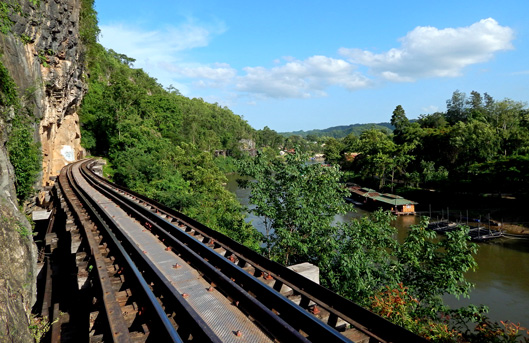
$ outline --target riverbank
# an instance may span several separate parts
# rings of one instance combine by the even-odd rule
[[[484,225],[488,225],[489,221],[496,224],[491,225],[491,229],[496,229],[500,228],[509,233],[521,235],[529,235],[529,211],[527,211],[527,205],[529,201],[526,196],[499,196],[496,194],[471,194],[469,193],[428,190],[414,190],[399,191],[398,194],[419,203],[416,207],[418,215],[430,216],[433,218],[440,218],[449,219],[455,221],[478,220]]]
[[[512,224],[505,224],[500,228],[509,234],[526,236],[527,239],[529,239],[529,229],[523,226],[516,225]]]
[[[477,271],[467,272],[467,279],[475,285],[475,289],[471,290],[470,298],[464,298],[446,297],[447,304],[455,308],[472,304],[486,304],[490,309],[489,316],[493,321],[508,320],[521,323],[525,326],[529,325],[529,274],[529,241],[520,239],[511,239],[504,238],[479,244],[479,250],[475,257],[478,264]],[[402,195],[406,198],[421,202],[423,212],[419,215],[428,215],[429,204],[433,204],[432,208],[440,213],[443,208],[446,216],[447,205],[450,206],[450,215],[453,219],[460,214],[455,212],[456,204],[464,205],[468,198],[461,202],[457,201],[442,203],[438,197],[432,198],[432,192],[427,192],[423,198]],[[395,218],[394,226],[398,229],[398,239],[401,243],[406,236],[410,226],[419,223],[419,216],[400,216]],[[249,206],[250,190],[239,188],[236,181],[238,174],[228,175],[227,189],[234,193],[243,206]],[[336,217],[336,222],[347,222],[369,214],[360,207],[354,212],[350,212],[345,215]],[[262,232],[264,231],[262,219],[250,213],[247,219],[253,221],[254,226]],[[469,216],[472,212],[475,206],[469,206]],[[429,198],[440,202],[427,202]],[[486,218],[488,212],[484,212],[482,218]],[[465,214],[467,207],[461,206]],[[490,201],[491,208],[495,203]],[[511,230],[514,226],[507,226]]]

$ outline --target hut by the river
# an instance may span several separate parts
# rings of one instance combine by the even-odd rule
[[[366,207],[374,207],[386,209],[397,215],[415,215],[415,208],[416,202],[409,200],[397,195],[377,192],[376,190],[359,186],[351,186],[349,189],[351,193],[351,197],[355,200],[365,204]]]

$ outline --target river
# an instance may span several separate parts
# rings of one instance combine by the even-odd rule
[[[484,304],[490,308],[489,316],[493,321],[508,320],[515,323],[521,323],[524,327],[529,327],[529,240],[520,240],[504,238],[486,243],[479,243],[479,248],[475,258],[478,264],[478,270],[467,273],[467,279],[476,285],[469,298],[457,299],[451,296],[444,299],[451,307],[463,306],[469,304],[479,305]],[[237,175],[229,175],[227,187],[244,206],[249,206],[250,190],[238,188],[236,181]],[[398,231],[398,239],[402,240],[410,226],[418,222],[419,218],[414,216],[400,216],[393,222]],[[343,216],[337,216],[336,221],[348,221],[356,217],[361,217],[369,213],[357,208],[357,212],[350,212]],[[247,221],[251,220],[256,228],[262,232],[262,219],[249,213]]]

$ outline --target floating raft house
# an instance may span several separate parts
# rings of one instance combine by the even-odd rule
[[[393,213],[399,215],[415,215],[415,205],[418,203],[393,194],[385,193],[380,193],[372,189],[358,186],[351,186],[349,189],[353,198],[362,202],[368,206],[379,207],[389,210]]]

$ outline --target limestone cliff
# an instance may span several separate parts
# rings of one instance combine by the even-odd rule
[[[83,156],[84,152],[80,145],[80,133],[77,109],[87,88],[82,81],[83,65],[83,53],[79,36],[79,16],[82,0],[48,0],[32,1],[20,0],[21,10],[19,14],[11,13],[13,24],[9,33],[0,35],[0,60],[16,84],[21,106],[35,118],[34,139],[41,142],[43,161],[41,176],[37,186],[41,191],[39,197],[31,203],[44,204],[47,186],[53,184],[53,178],[65,164]],[[28,327],[28,319],[35,292],[36,253],[27,219],[18,211],[14,183],[14,174],[5,145],[12,117],[23,113],[12,108],[0,108],[3,115],[0,121],[0,235],[0,342],[28,342],[32,340]]]
[[[35,8],[26,2],[24,10],[31,15],[26,18],[19,16],[14,28],[15,35],[4,40],[3,45],[5,65],[12,68],[12,75],[19,88],[21,94],[34,92],[33,100],[35,116],[41,119],[38,134],[42,144],[43,158],[43,170],[42,185],[50,185],[50,176],[57,175],[64,165],[83,156],[84,151],[80,145],[80,135],[77,109],[86,90],[85,86],[81,80],[83,71],[82,54],[79,35],[79,24],[80,0],[67,1],[63,0],[40,1],[40,6]],[[17,37],[26,36],[26,45]]]

